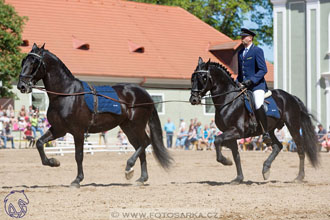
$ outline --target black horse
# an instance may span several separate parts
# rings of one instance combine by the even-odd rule
[[[172,159],[165,147],[163,143],[162,130],[158,114],[154,106],[153,101],[149,94],[142,88],[136,85],[130,84],[118,84],[112,87],[117,92],[121,105],[122,115],[117,115],[110,113],[103,113],[97,114],[92,118],[92,113],[88,108],[85,102],[83,95],[69,95],[70,94],[79,93],[84,91],[82,82],[73,76],[69,70],[60,59],[43,47],[39,48],[34,44],[32,50],[22,61],[22,69],[17,87],[22,93],[30,93],[34,85],[40,80],[42,80],[46,90],[52,92],[47,94],[50,101],[47,113],[47,117],[51,127],[36,143],[43,165],[47,165],[52,167],[56,167],[60,165],[59,161],[54,158],[47,158],[44,151],[44,144],[63,136],[67,133],[74,135],[75,149],[75,158],[77,163],[78,171],[77,177],[71,184],[71,186],[79,187],[84,177],[82,162],[83,158],[84,132],[95,133],[109,130],[119,125],[128,138],[130,142],[137,151],[128,159],[125,171],[127,180],[133,177],[133,167],[138,157],[139,157],[141,165],[141,176],[137,181],[142,183],[148,180],[147,167],[145,149],[149,144],[152,144],[155,155],[162,167],[167,168],[171,165]],[[146,127],[148,123],[150,131],[150,137],[146,132]],[[53,93],[68,94],[68,95],[57,95]],[[133,108],[132,105],[137,105],[142,104]],[[144,105],[141,103],[150,103]]]
[[[231,183],[241,183],[244,179],[242,171],[239,152],[238,153],[237,139],[255,136],[262,134],[262,130],[259,124],[255,129],[251,128],[255,120],[249,113],[244,105],[243,96],[244,92],[237,85],[226,68],[219,64],[209,61],[205,63],[200,57],[198,65],[191,79],[192,85],[190,101],[192,105],[201,104],[201,100],[209,90],[215,107],[215,122],[217,126],[223,133],[215,138],[215,144],[217,161],[225,165],[232,165],[232,161],[222,155],[220,146],[225,146],[231,149],[237,171],[237,176]],[[272,117],[268,117],[268,128],[272,141],[272,152],[264,163],[262,172],[265,180],[269,178],[271,164],[283,147],[274,134],[276,128],[280,129],[286,125],[297,146],[300,161],[299,172],[296,181],[302,181],[305,175],[304,170],[304,159],[306,153],[311,163],[315,168],[318,164],[318,146],[317,137],[311,120],[315,117],[309,114],[305,106],[299,98],[279,89],[272,90],[272,95],[279,109],[280,115],[280,119],[276,119]],[[300,136],[300,128],[303,132]]]

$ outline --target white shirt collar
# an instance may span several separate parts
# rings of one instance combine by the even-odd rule
[[[253,44],[252,42],[248,47],[244,48],[248,50],[249,50]]]

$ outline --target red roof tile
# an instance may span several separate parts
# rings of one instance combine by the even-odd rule
[[[45,48],[57,55],[75,75],[96,76],[129,77],[164,78],[173,79],[190,79],[191,75],[197,64],[199,56],[205,59],[211,58],[212,61],[220,61],[208,50],[213,41],[222,44],[236,44],[234,41],[181,8],[115,0],[16,0],[6,0],[6,3],[12,4],[21,16],[28,16],[29,19],[24,29],[23,40],[28,40],[30,44],[29,48],[24,48],[25,52],[29,51],[33,43],[41,44],[46,43]],[[75,49],[85,44],[90,45],[88,50]],[[144,48],[139,53],[131,52],[139,48]]]

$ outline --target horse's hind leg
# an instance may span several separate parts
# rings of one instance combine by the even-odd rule
[[[84,133],[82,132],[78,134],[74,134],[75,148],[75,158],[77,165],[77,176],[73,182],[71,184],[72,187],[80,188],[80,183],[84,178],[83,168],[82,164],[84,153],[83,155],[84,141]]]
[[[272,162],[274,161],[280,151],[282,150],[283,146],[278,140],[274,134],[274,130],[273,129],[270,133],[270,134],[272,141],[272,151],[271,153],[264,163],[263,166],[262,172],[264,180],[266,180],[269,178],[270,174],[270,170]]]
[[[305,158],[305,154],[301,141],[300,128],[296,126],[297,127],[289,126],[287,125],[288,128],[293,139],[296,144],[297,148],[297,152],[299,156],[299,171],[298,175],[295,179],[294,181],[298,182],[302,182],[305,176],[304,165]]]
[[[36,145],[38,151],[43,165],[51,166],[52,167],[56,167],[60,166],[60,162],[57,159],[53,158],[48,159],[44,151],[44,144],[48,142],[56,139],[65,135],[65,133],[63,133],[55,132],[53,128],[51,126],[44,135],[37,140]]]
[[[125,169],[125,173],[126,179],[130,179],[133,177],[134,171],[133,167],[138,157],[140,158],[141,168],[141,175],[137,182],[145,183],[148,179],[147,165],[145,152],[145,148],[150,144],[150,140],[145,131],[145,130],[131,124],[127,124],[126,126],[121,125],[121,127],[128,138],[130,142],[134,147],[137,151],[128,159],[127,164]]]

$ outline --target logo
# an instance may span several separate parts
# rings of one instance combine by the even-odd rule
[[[29,201],[23,190],[19,191],[13,190],[5,197],[4,202],[5,210],[8,216],[12,217],[13,218],[21,218],[25,216],[27,212],[27,204],[29,204]]]

